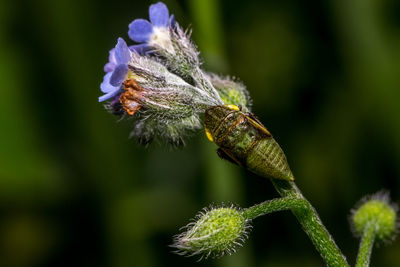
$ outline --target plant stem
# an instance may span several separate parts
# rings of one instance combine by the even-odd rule
[[[245,218],[251,220],[256,218],[257,217],[268,214],[274,212],[285,210],[288,210],[296,207],[300,207],[304,204],[302,199],[290,197],[283,197],[285,198],[280,198],[269,200],[259,204],[257,204],[244,210],[242,213]]]
[[[369,266],[370,259],[374,242],[375,238],[375,225],[373,224],[368,224],[364,231],[362,238],[356,263],[356,267],[364,267]]]
[[[307,234],[318,251],[328,266],[349,266],[344,256],[339,249],[321,221],[315,209],[305,198],[297,187],[295,183],[282,180],[271,179],[274,186],[280,195],[284,198],[290,197],[302,200],[300,206],[295,205],[290,209],[300,223],[303,229]]]

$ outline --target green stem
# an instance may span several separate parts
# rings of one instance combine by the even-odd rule
[[[357,257],[356,266],[357,267],[364,267],[369,266],[370,259],[374,242],[376,234],[375,233],[375,225],[373,224],[368,224],[364,231],[361,242],[359,252]]]
[[[269,200],[259,204],[253,206],[244,210],[242,213],[245,218],[251,220],[256,218],[257,217],[268,214],[274,212],[285,210],[288,210],[296,207],[300,207],[304,204],[302,199],[290,197],[283,197],[285,198],[280,198]]]
[[[271,179],[272,182],[275,188],[281,196],[285,198],[290,197],[301,200],[302,205],[292,207],[291,210],[300,223],[303,229],[307,234],[318,251],[328,266],[349,266],[345,258],[326,229],[313,206],[308,202],[297,187],[294,182],[290,182],[282,180]]]

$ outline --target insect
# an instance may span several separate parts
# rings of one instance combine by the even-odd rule
[[[294,177],[290,169],[284,153],[269,131],[265,127],[252,113],[242,111],[238,106],[232,105],[213,106],[206,110],[204,120],[206,134],[208,139],[219,146],[217,152],[220,157],[244,167],[258,175],[271,178],[287,180],[294,180]]]

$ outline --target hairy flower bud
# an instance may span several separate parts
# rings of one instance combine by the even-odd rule
[[[159,56],[161,61],[173,72],[185,79],[185,80],[190,81],[193,73],[200,66],[199,53],[196,48],[194,44],[190,41],[190,32],[185,32],[177,23],[175,27],[170,29],[171,44],[172,49],[168,49],[161,45],[155,45],[154,48],[157,56]]]
[[[209,78],[201,68],[201,63],[199,59],[199,53],[195,45],[190,41],[190,31],[183,31],[177,23],[175,27],[170,29],[171,43],[172,49],[166,49],[165,47],[158,45],[154,46],[155,54],[159,59],[171,72],[176,74],[189,83],[203,90],[216,99],[220,99],[220,97]]]
[[[220,257],[226,254],[233,254],[239,246],[241,246],[244,241],[247,237],[247,231],[250,227],[247,221],[239,210],[233,207],[223,207],[221,208],[212,208],[201,213],[197,217],[197,221],[193,222],[186,226],[187,231],[175,237],[173,247],[177,248],[179,254],[191,256],[196,255],[201,255],[201,257]]]
[[[178,76],[168,71],[166,67],[149,57],[141,56],[137,53],[133,53],[132,58],[128,66],[130,72],[125,83],[125,97],[134,101],[146,108],[151,109],[152,113],[161,114],[166,117],[186,117],[196,112],[201,112],[210,106],[217,105],[221,101],[211,96],[199,88],[191,85]],[[126,108],[129,112],[129,104],[121,100],[122,103]]]
[[[221,77],[214,74],[210,74],[210,79],[213,85],[219,94],[223,102],[227,105],[233,105],[241,107],[244,112],[250,112],[251,100],[248,92],[246,89],[245,85],[232,79],[228,77]]]
[[[151,141],[155,137],[161,137],[176,145],[183,144],[183,138],[187,131],[195,130],[202,127],[199,116],[204,113],[206,109],[222,102],[221,98],[216,98],[201,88],[191,85],[178,76],[170,72],[165,66],[158,62],[153,58],[132,53],[131,58],[128,64],[128,72],[127,77],[123,85],[123,92],[120,96],[119,100],[126,113],[131,116],[140,111],[136,118],[137,122],[134,131],[132,135],[137,137],[140,142],[146,144]]]
[[[398,209],[396,205],[390,202],[389,195],[386,193],[379,192],[379,193],[373,195],[365,198],[352,210],[351,219],[352,227],[354,232],[357,236],[361,236],[367,227],[373,225],[375,229],[375,233],[377,241],[388,241],[394,238],[397,231],[398,226],[397,219],[397,211]]]

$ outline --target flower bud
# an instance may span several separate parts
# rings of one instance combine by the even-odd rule
[[[241,246],[244,241],[247,237],[247,231],[250,227],[247,221],[239,210],[233,207],[222,207],[220,208],[213,208],[209,210],[206,210],[198,215],[196,221],[186,226],[187,231],[175,237],[173,247],[177,248],[179,254],[191,256],[196,255],[201,255],[201,257],[220,257],[226,254],[231,254],[236,251],[237,247]]]
[[[363,199],[360,202],[355,209],[352,210],[351,221],[353,230],[357,236],[361,236],[367,227],[374,224],[376,237],[377,241],[388,241],[394,239],[398,227],[397,218],[397,206],[391,202],[387,193],[378,192],[378,193]]]
[[[157,55],[161,57],[162,62],[174,73],[180,76],[186,80],[190,80],[193,74],[200,66],[199,53],[196,48],[194,44],[190,41],[190,33],[183,30],[177,23],[175,28],[170,30],[171,38],[170,40],[172,49],[167,49],[159,45],[155,45],[154,47]]]
[[[246,89],[245,85],[232,79],[228,77],[221,77],[214,74],[210,74],[210,79],[213,85],[219,94],[224,104],[229,105],[234,105],[242,108],[242,111],[246,112],[250,112],[251,102],[250,95]]]
[[[134,115],[140,113],[134,117],[137,121],[134,131],[132,135],[137,137],[140,143],[148,144],[154,137],[158,137],[176,145],[182,144],[186,132],[198,129],[202,127],[199,117],[208,108],[223,102],[218,98],[216,98],[201,88],[191,85],[178,76],[172,73],[163,65],[153,58],[132,53],[130,62],[128,64],[128,69],[127,77],[123,84],[123,92],[119,99],[122,106],[128,115]]]
[[[166,66],[169,71],[179,76],[187,82],[201,89],[211,96],[220,101],[220,105],[222,102],[218,93],[208,77],[201,68],[201,63],[199,59],[199,53],[196,47],[190,39],[190,31],[184,31],[177,23],[175,27],[170,29],[171,39],[171,45],[173,49],[167,49],[161,46],[157,45],[154,46],[155,51],[154,55],[159,59],[162,64]]]

